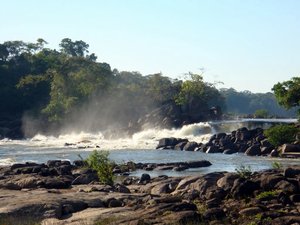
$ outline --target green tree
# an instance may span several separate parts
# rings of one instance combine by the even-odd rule
[[[288,109],[295,107],[300,106],[300,77],[294,77],[290,80],[275,84],[272,89],[274,92],[278,103]],[[300,117],[300,108],[298,111]]]
[[[85,54],[89,52],[88,50],[89,46],[88,44],[81,40],[79,41],[74,41],[74,43],[71,39],[67,38],[64,38],[59,45],[61,48],[61,52],[62,52],[68,55],[73,56],[84,57]]]
[[[300,132],[299,128],[297,128],[293,125],[289,125],[283,124],[281,125],[276,125],[264,131],[265,136],[267,137],[270,143],[277,147],[283,144],[287,143],[291,143],[296,140],[296,134]]]
[[[264,109],[259,109],[254,112],[254,117],[257,118],[267,118],[269,115],[268,111]]]

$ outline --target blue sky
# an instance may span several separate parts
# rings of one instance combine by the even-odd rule
[[[0,43],[10,40],[22,40],[28,42],[35,42],[39,37],[44,39],[49,43],[48,47],[57,48],[60,41],[67,37],[73,40],[82,40],[90,44],[90,52],[94,52],[98,57],[98,61],[109,63],[112,68],[129,71],[138,71],[145,75],[160,72],[164,75],[174,78],[182,78],[184,73],[191,72],[199,73],[204,68],[204,80],[210,82],[221,81],[225,84],[217,87],[232,87],[238,90],[249,90],[255,92],[269,92],[275,83],[287,80],[294,76],[300,76],[300,0],[164,0],[53,0],[49,1],[31,0],[22,1],[12,0],[0,0],[1,4],[0,25]]]

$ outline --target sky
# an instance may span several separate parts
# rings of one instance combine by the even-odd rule
[[[231,87],[239,91],[248,90],[254,92],[270,92],[274,84],[288,80],[292,77],[300,76],[300,0],[294,0],[125,0],[53,0],[49,1],[33,0],[0,0],[1,5],[0,24],[0,44],[6,41],[19,40],[27,42],[34,42],[41,37],[49,43],[46,47],[58,49],[60,41],[64,38],[69,38],[73,40],[82,40],[89,44],[89,52],[97,54],[99,62],[106,62],[120,71],[137,71],[145,75],[161,72],[165,76],[182,79],[184,74],[189,72],[198,73],[204,72],[203,77],[206,82],[217,83],[217,88],[227,88]]]

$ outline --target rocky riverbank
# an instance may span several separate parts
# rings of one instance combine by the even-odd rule
[[[252,173],[243,167],[235,173],[223,172],[217,172],[199,176],[177,177],[163,176],[152,178],[146,173],[139,177],[118,177],[118,182],[111,186],[99,183],[95,172],[83,167],[81,161],[76,161],[72,164],[66,161],[50,161],[46,164],[18,164],[0,168],[0,224],[78,224],[281,224],[300,224],[300,166],[281,169],[275,169]],[[127,169],[134,166],[140,167],[138,164],[127,163]],[[124,165],[120,165],[114,169],[125,170]],[[143,168],[147,168],[146,164],[140,164]],[[149,164],[156,168],[160,167]]]
[[[285,144],[279,148],[275,148],[264,135],[263,129],[261,128],[252,129],[250,130],[245,127],[233,131],[230,134],[222,133],[213,134],[207,143],[199,143],[179,138],[166,138],[160,139],[158,144],[156,148],[161,150],[168,149],[176,150],[193,151],[199,151],[207,153],[222,153],[226,154],[243,153],[249,156],[267,156],[276,157],[280,156],[285,157],[300,157],[300,141],[290,144]]]

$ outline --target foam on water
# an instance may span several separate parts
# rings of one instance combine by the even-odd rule
[[[214,132],[211,126],[207,123],[196,123],[194,124],[186,125],[179,129],[155,129],[155,128],[143,130],[132,135],[132,137],[115,139],[106,139],[102,133],[89,133],[85,132],[62,134],[57,137],[38,134],[33,137],[34,138],[23,140],[13,140],[6,139],[0,140],[0,145],[22,145],[31,147],[48,148],[54,147],[57,148],[98,148],[110,150],[123,149],[154,149],[158,143],[159,139],[167,137],[186,138],[191,141],[202,142],[206,142],[213,132]]]

